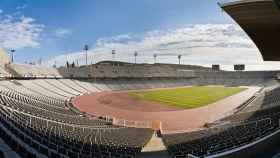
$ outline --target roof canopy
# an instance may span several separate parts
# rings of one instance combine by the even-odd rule
[[[278,4],[280,4],[278,0],[242,0],[238,1],[234,1],[226,3],[220,5],[243,29],[249,36],[254,42],[260,51],[265,61],[280,61],[280,8]]]

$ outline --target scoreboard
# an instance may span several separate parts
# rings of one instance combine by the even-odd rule
[[[213,64],[212,66],[212,70],[219,71],[220,69],[220,65],[216,64],[217,65]]]
[[[245,69],[245,65],[243,64],[238,64],[234,65],[234,70],[237,71],[244,71]]]

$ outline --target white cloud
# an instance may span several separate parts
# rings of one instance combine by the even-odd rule
[[[24,5],[17,6],[16,9],[17,10],[21,10],[27,8],[29,6],[26,4],[22,4]]]
[[[253,65],[264,65],[263,68],[271,68],[263,64],[261,55],[256,47],[239,26],[232,24],[203,24],[199,25],[192,25],[177,29],[169,30],[158,30],[147,32],[143,34],[127,34],[110,37],[101,38],[97,40],[93,47],[89,52],[89,60],[95,62],[103,60],[112,60],[111,49],[116,50],[116,60],[133,62],[134,58],[133,55],[134,51],[139,51],[138,62],[142,62],[153,63],[153,54],[160,54],[157,58],[158,62],[171,63],[178,63],[177,54],[183,54],[182,63],[187,64],[196,64],[209,66],[213,64],[229,65],[243,63]],[[53,64],[55,60],[60,65],[64,65],[66,59],[71,62],[78,60],[80,64],[85,64],[85,56],[83,52],[71,53],[73,54],[58,56],[46,62],[49,64]]]
[[[3,15],[5,16],[0,16],[0,47],[17,49],[29,47],[39,47],[40,45],[40,36],[43,30],[44,26],[45,25],[37,24],[35,19],[31,18],[32,17],[18,16],[19,17],[8,15]]]
[[[3,13],[3,10],[0,9],[0,14]]]
[[[68,36],[72,34],[72,31],[69,29],[63,28],[59,28],[55,30],[54,33],[56,37],[63,38]]]

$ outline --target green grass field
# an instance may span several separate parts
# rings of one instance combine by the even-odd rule
[[[195,108],[207,105],[215,102],[222,99],[240,92],[246,89],[247,88],[231,87],[221,87],[215,86],[217,87],[203,86],[196,86],[192,87],[186,87],[182,88],[166,89],[153,90],[145,91],[137,91],[129,92],[129,95],[135,96],[139,99],[158,102],[168,104],[166,105],[174,106],[186,109]]]

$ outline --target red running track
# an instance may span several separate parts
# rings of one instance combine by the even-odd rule
[[[176,132],[185,131],[190,131],[201,128],[207,123],[210,123],[220,119],[230,112],[235,109],[252,96],[260,89],[257,87],[249,87],[248,89],[237,94],[228,97],[224,99],[214,103],[199,108],[186,110],[167,106],[159,103],[146,101],[141,101],[135,98],[130,96],[125,92],[103,92],[80,96],[74,99],[73,103],[79,110],[95,116],[108,116],[116,118],[121,119],[136,121],[146,121],[150,122],[157,121],[162,121],[162,129],[164,133]]]

